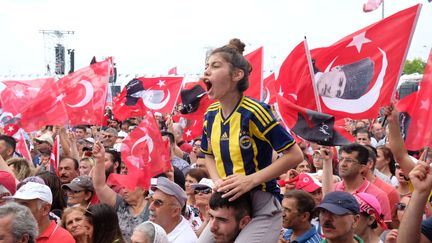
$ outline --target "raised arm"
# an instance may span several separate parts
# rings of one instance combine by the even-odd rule
[[[106,184],[105,168],[105,164],[104,159],[105,151],[104,147],[100,141],[97,141],[93,147],[93,155],[95,159],[96,163],[93,169],[93,174],[92,172],[93,180],[93,185],[97,195],[102,203],[105,203],[115,208],[116,198],[117,194]]]
[[[397,240],[398,243],[413,242],[430,242],[421,233],[421,225],[424,209],[432,188],[432,176],[431,167],[423,161],[419,161],[415,168],[409,173],[409,177],[411,181],[414,188],[411,198],[410,202],[403,216],[399,229]]]
[[[323,172],[321,181],[322,183],[322,190],[323,196],[327,194],[328,193],[333,191],[333,162],[332,160],[333,156],[331,150],[323,147],[319,150],[320,154],[323,158]]]
[[[407,174],[414,168],[415,164],[410,158],[406,149],[404,145],[404,141],[401,134],[399,119],[399,113],[393,104],[389,105],[391,106],[384,107],[384,113],[387,117],[389,131],[387,135],[389,140],[389,146],[393,154],[394,158],[401,168],[404,173]]]

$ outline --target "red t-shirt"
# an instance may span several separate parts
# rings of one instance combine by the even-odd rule
[[[376,178],[373,182],[374,185],[386,193],[390,204],[390,208],[392,213],[396,211],[396,206],[400,199],[399,193],[397,192],[396,188],[388,184],[378,177],[374,177]]]
[[[51,220],[50,224],[46,230],[40,235],[37,237],[36,242],[39,243],[73,243],[77,242],[75,240],[70,233],[59,225],[56,224],[55,221]]]
[[[352,193],[352,194],[364,192],[364,193],[368,193],[376,197],[380,204],[382,213],[384,216],[384,221],[387,222],[391,222],[392,218],[389,201],[386,193],[376,186],[367,180],[365,178],[364,181],[355,192]],[[344,181],[342,181],[335,184],[335,191],[345,191],[345,186]]]

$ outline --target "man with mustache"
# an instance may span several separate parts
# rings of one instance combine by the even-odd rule
[[[324,235],[325,239],[320,242],[325,243],[363,243],[364,241],[354,233],[360,221],[360,216],[359,214],[360,210],[359,205],[354,196],[349,193],[340,191],[335,191],[327,194],[323,199],[321,203],[317,208],[319,211],[319,219]]]

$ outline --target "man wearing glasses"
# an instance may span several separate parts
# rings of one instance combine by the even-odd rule
[[[369,169],[367,165],[369,157],[369,151],[365,146],[354,143],[348,145],[342,146],[339,151],[339,161],[338,165],[339,175],[343,180],[333,185],[331,181],[332,169],[332,162],[331,160],[332,156],[329,150],[324,148],[320,151],[324,158],[323,179],[323,194],[333,191],[341,191],[348,192],[352,194],[361,193],[368,193],[376,197],[380,204],[385,221],[388,222],[392,220],[389,201],[386,193],[364,178],[363,174]]]
[[[158,177],[156,185],[151,189],[155,192],[152,197],[152,202],[149,207],[150,211],[149,220],[161,226],[166,232],[170,243],[195,243],[197,239],[196,235],[189,223],[181,214],[187,200],[186,192],[178,185],[168,179],[163,177]]]

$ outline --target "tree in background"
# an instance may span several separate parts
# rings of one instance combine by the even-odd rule
[[[420,58],[415,58],[412,60],[406,60],[404,67],[404,71],[403,69],[404,74],[411,74],[416,73],[423,74],[426,64],[427,63]]]

